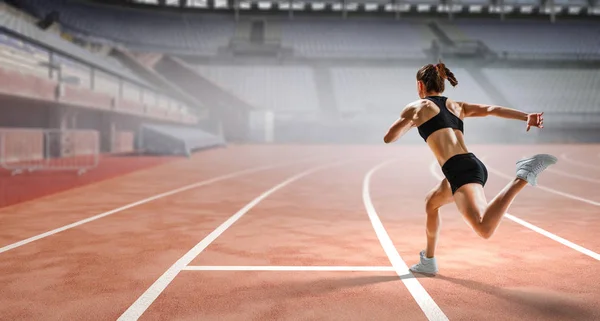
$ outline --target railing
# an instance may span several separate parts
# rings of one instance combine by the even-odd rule
[[[50,35],[39,31],[35,28],[26,28],[21,25],[27,25],[19,14],[9,7],[0,3],[0,12],[7,14],[0,16],[0,46],[5,48],[0,54],[1,65],[38,76],[56,81],[62,85],[67,85],[87,90],[99,96],[106,95],[120,101],[124,100],[147,107],[159,114],[175,113],[185,118],[193,118],[186,104],[161,92],[123,67],[98,58],[64,39],[59,39],[57,35]],[[16,57],[9,52],[14,50],[20,52]],[[151,114],[142,110],[142,114]]]
[[[98,132],[93,130],[71,130],[49,129],[4,129],[0,130],[0,167],[10,171],[14,175],[25,172],[42,171],[75,171],[80,175],[97,166],[99,162],[100,142]]]

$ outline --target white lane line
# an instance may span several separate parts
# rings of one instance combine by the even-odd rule
[[[595,179],[570,173],[550,168],[547,168],[548,171],[559,175],[573,178],[588,182],[600,184],[600,179]]]
[[[396,271],[392,266],[187,266],[182,270],[191,271],[325,271],[342,272],[346,271],[353,272],[367,272],[390,271]]]
[[[505,216],[511,220],[528,228],[553,240],[558,242],[579,252],[586,255],[591,257],[597,260],[600,260],[600,254],[597,253],[581,246],[558,236],[545,230],[510,214],[506,213]]]
[[[600,206],[600,202],[598,202],[588,199],[575,195],[560,191],[547,187],[538,184],[536,187],[542,190],[558,195],[586,203],[592,205],[596,206]],[[491,167],[488,167],[488,170],[493,173],[504,178],[513,180],[516,177],[507,175]]]
[[[597,260],[600,260],[600,254],[597,253],[581,246],[556,235],[521,219],[512,215],[507,212],[504,216],[508,219],[514,222],[532,230],[540,234],[549,238],[566,246],[585,255],[589,256]],[[430,171],[433,176],[441,181],[444,178],[436,172],[435,169],[436,162],[434,161],[430,167]],[[509,179],[514,179],[514,177],[509,177]]]
[[[567,155],[568,154],[563,153],[560,157],[569,163],[579,166],[588,168],[596,170],[600,170],[600,166],[596,166],[586,163],[570,159]]]
[[[395,271],[426,316],[430,320],[448,320],[448,318],[434,301],[416,278],[412,277],[406,278],[407,275],[413,276],[408,267],[397,251],[391,239],[385,229],[372,203],[370,192],[370,181],[373,174],[379,169],[396,160],[392,160],[380,164],[371,169],[365,176],[363,183],[363,201],[368,215],[379,240]]]
[[[342,161],[316,167],[302,172],[296,175],[291,177],[263,193],[254,199],[229,218],[214,230],[185,254],[176,262],[147,289],[119,318],[120,321],[137,320],[148,308],[182,270],[207,247],[238,220],[249,211],[263,200],[278,190],[299,179],[319,170],[341,164],[350,161]]]
[[[141,200],[82,220],[54,229],[14,243],[5,246],[0,249],[0,253],[8,251],[30,243],[76,227],[125,210],[132,208],[166,197],[193,189],[235,177],[284,166],[288,166],[294,164],[314,159],[313,157],[312,157],[296,161],[273,165],[269,165],[247,169],[231,173],[195,183],[191,184],[153,196]]]

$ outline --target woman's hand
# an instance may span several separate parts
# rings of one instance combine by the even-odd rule
[[[527,115],[527,131],[529,131],[532,126],[534,127],[543,128],[543,112],[541,113],[532,113]]]

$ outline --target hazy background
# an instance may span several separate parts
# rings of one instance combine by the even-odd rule
[[[198,128],[228,142],[382,144],[383,135],[405,105],[416,99],[415,73],[422,65],[442,59],[458,78],[459,85],[454,89],[447,83],[445,95],[456,100],[503,105],[531,112],[545,112],[545,130],[526,133],[524,123],[494,119],[466,119],[465,133],[469,143],[597,142],[600,136],[600,28],[598,4],[593,1],[522,1],[514,2],[466,1],[348,2],[345,10],[341,2],[297,2],[294,8],[287,2],[182,1],[113,1],[13,0],[3,4],[0,66],[76,88],[118,101],[111,112],[81,108],[66,127],[98,130],[104,138],[108,128],[131,132],[139,140],[140,128],[147,124],[167,124],[173,128]],[[53,114],[57,104],[46,104],[43,114],[29,102],[9,100],[12,107],[31,108],[23,114],[3,108],[2,127],[54,127],[56,123],[30,120]],[[174,110],[184,122],[118,112],[126,102],[155,108],[160,112]],[[414,130],[404,142],[421,142]]]

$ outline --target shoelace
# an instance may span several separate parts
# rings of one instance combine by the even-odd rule
[[[537,173],[538,173],[546,167],[545,163],[542,161],[538,161],[537,164],[534,165],[534,172]]]

